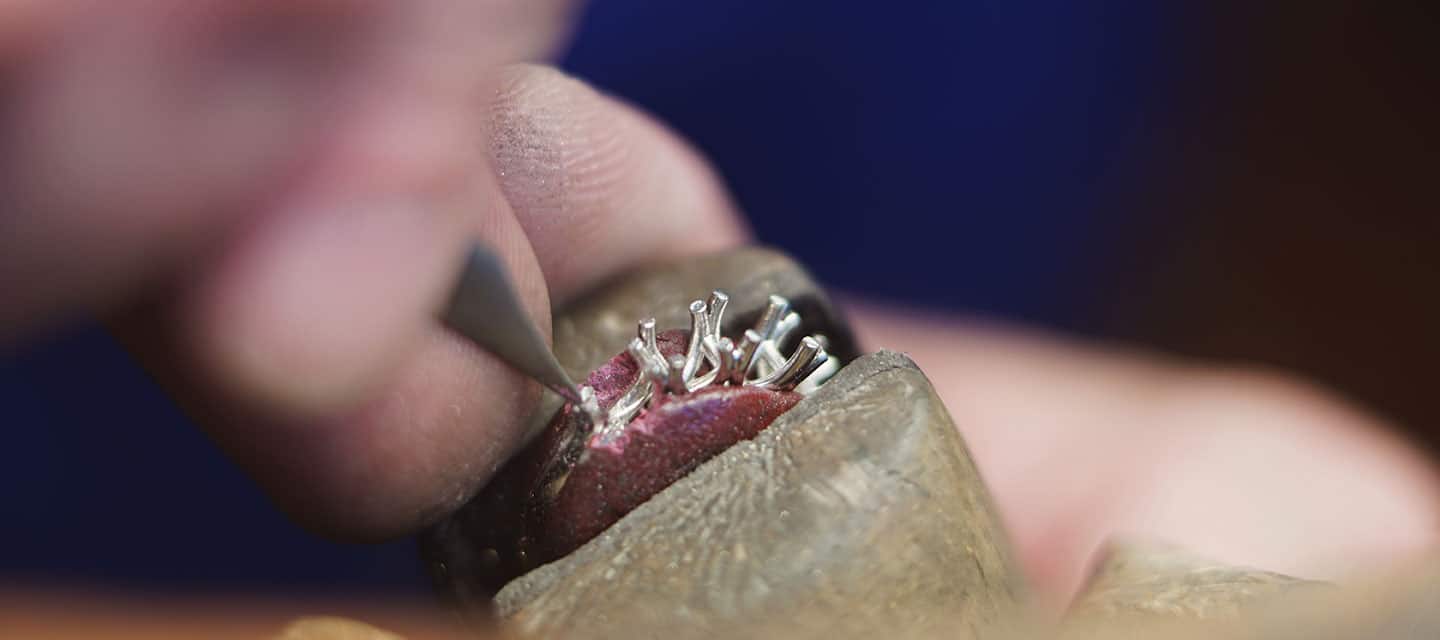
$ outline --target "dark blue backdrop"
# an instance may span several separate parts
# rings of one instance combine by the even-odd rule
[[[1165,3],[1049,1],[949,2],[599,0],[587,14],[564,66],[601,87],[650,109],[696,143],[718,166],[763,239],[796,253],[830,284],[906,302],[970,310],[1083,329],[1105,256],[1126,236],[1116,193],[1148,179],[1150,130],[1175,61]],[[310,537],[285,521],[100,331],[87,327],[0,360],[0,396],[5,436],[0,455],[0,582],[45,580],[168,588],[202,586],[330,591],[418,591],[423,583],[409,542],[376,547],[338,547]]]

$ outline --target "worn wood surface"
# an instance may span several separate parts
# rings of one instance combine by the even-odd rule
[[[939,631],[952,638],[972,638],[1015,616],[1023,593],[985,490],[951,420],[923,374],[905,356],[884,352],[858,359],[752,441],[736,445],[652,499],[574,553],[511,582],[496,599],[513,630],[538,637],[610,638],[681,637],[930,637]]]
[[[1225,578],[1215,580],[1180,577],[1169,568],[1135,568],[1132,584],[1124,589],[1131,593],[1117,600],[1131,603],[1098,616],[1094,609],[1067,622],[1059,636],[1064,640],[1433,640],[1440,637],[1440,561],[1419,561],[1400,570],[1357,578],[1346,585],[1323,585],[1263,577],[1263,572],[1214,566],[1207,570]],[[1263,583],[1269,586],[1258,589],[1254,585]]]
[[[1100,622],[1115,618],[1160,617],[1205,619],[1232,618],[1248,609],[1284,594],[1306,589],[1329,588],[1325,583],[1314,582],[1262,570],[1221,564],[1166,545],[1129,542],[1110,545],[1087,584],[1073,604],[1069,615],[1074,621],[1086,620]]]

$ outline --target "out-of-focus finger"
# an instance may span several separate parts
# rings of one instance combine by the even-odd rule
[[[424,118],[384,118],[352,126],[357,146],[336,158],[317,189],[301,189],[303,206],[273,212],[167,302],[127,318],[123,325],[136,350],[204,423],[207,429],[291,514],[314,529],[337,536],[370,539],[400,535],[433,520],[464,501],[523,442],[522,428],[538,400],[538,388],[436,324],[435,317],[470,241],[480,239],[500,250],[540,326],[548,330],[549,310],[542,264],[566,264],[562,256],[574,254],[591,263],[577,282],[603,278],[637,262],[739,242],[744,234],[712,177],[690,152],[648,121],[606,101],[599,103],[615,117],[628,119],[620,137],[606,143],[626,150],[621,157],[646,161],[612,168],[617,190],[602,198],[570,198],[566,213],[581,227],[593,216],[603,225],[630,224],[624,204],[680,213],[684,229],[708,230],[699,242],[670,244],[680,233],[671,225],[635,225],[624,234],[575,233],[569,238],[548,235],[545,259],[521,220],[535,209],[512,210],[483,130],[498,107],[482,95],[470,101],[471,115],[436,113]],[[517,108],[556,118],[593,118],[593,104],[561,95],[558,103],[536,96]],[[550,175],[561,183],[587,180],[585,163]],[[569,143],[580,154],[591,141],[579,136]],[[612,150],[601,146],[588,155],[605,159]]]
[[[867,345],[907,351],[927,371],[967,440],[1013,536],[1023,565],[1053,603],[1063,603],[1080,583],[1099,549],[1114,538],[1137,537],[1173,543],[1220,561],[1319,578],[1399,558],[1440,540],[1440,482],[1433,467],[1381,422],[1312,387],[1272,373],[1202,366],[1152,353],[1081,345],[1052,336],[963,319],[900,313],[857,304],[851,317]]]
[[[0,73],[11,68],[12,64],[49,36],[57,23],[76,8],[77,0],[2,0],[0,4]]]
[[[210,253],[254,211],[268,206],[315,165],[336,137],[335,125],[372,91],[396,87],[393,76],[424,76],[423,83],[475,89],[478,79],[503,64],[544,54],[562,36],[571,6],[567,0],[418,1],[342,0],[231,2],[220,0],[144,0],[124,3],[83,3],[84,11],[15,9],[28,25],[9,40],[25,54],[0,75],[6,101],[0,111],[0,160],[8,168],[0,184],[0,287],[8,302],[0,312],[0,342],[68,313],[117,301]],[[406,98],[417,103],[426,93]]]
[[[559,303],[601,279],[640,262],[717,250],[744,241],[748,232],[719,181],[700,156],[652,118],[554,69],[520,64],[507,70],[492,108],[490,153],[505,193],[534,247],[553,296]]]
[[[0,124],[6,132],[0,151],[8,168],[0,194],[8,214],[0,222],[0,284],[10,302],[0,314],[0,340],[80,304],[116,300],[149,278],[201,253],[246,210],[281,185],[324,137],[348,68],[368,66],[363,22],[337,1],[309,12],[222,9],[214,3],[157,2],[91,4],[92,12],[74,12],[8,82],[9,103]]]
[[[208,432],[302,523],[340,536],[352,529],[371,536],[400,534],[457,491],[447,475],[455,465],[499,458],[489,448],[515,445],[517,426],[539,392],[504,366],[439,328],[435,319],[470,242],[485,241],[504,259],[533,315],[548,329],[549,307],[543,281],[530,247],[498,189],[484,156],[477,95],[453,95],[453,112],[430,109],[430,100],[397,101],[382,92],[346,128],[346,139],[325,166],[281,206],[259,217],[215,259],[198,266],[192,280],[177,284],[164,302],[124,318],[120,327],[137,353],[201,422]],[[445,88],[413,86],[410,92]]]

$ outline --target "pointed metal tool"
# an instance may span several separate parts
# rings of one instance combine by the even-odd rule
[[[450,300],[441,317],[443,323],[525,375],[531,377],[578,407],[582,402],[580,391],[560,365],[533,319],[518,295],[504,265],[497,255],[487,247],[476,244],[467,259]]]

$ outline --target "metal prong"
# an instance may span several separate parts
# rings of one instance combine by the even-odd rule
[[[706,303],[700,300],[695,300],[690,304],[689,309],[691,320],[691,328],[689,341],[682,368],[683,378],[687,382],[693,380],[703,360],[703,339],[710,334]]]
[[[801,382],[794,388],[794,392],[804,395],[812,393],[837,373],[841,367],[839,358],[827,357],[826,361],[808,375],[804,376]]]
[[[611,408],[604,424],[602,441],[610,441],[624,429],[629,423],[644,407],[651,397],[652,391],[652,383],[650,377],[642,372],[622,397]]]
[[[800,327],[802,321],[798,313],[791,311],[785,315],[783,319],[778,323],[771,335],[767,336],[778,348],[783,347],[785,340],[792,332]]]
[[[728,295],[721,291],[715,290],[711,294],[707,303],[707,320],[709,337],[716,341],[723,337],[722,330],[724,312],[728,306],[729,300]],[[719,368],[721,356],[715,349],[711,341],[702,341],[703,354],[713,367]]]
[[[811,372],[828,358],[818,341],[810,337],[802,338],[800,345],[785,364],[770,375],[752,382],[756,386],[778,389],[791,389],[802,381],[804,377]]]
[[[736,351],[733,341],[727,337],[716,339],[712,337],[706,337],[706,345],[708,350],[713,350],[717,355],[717,360],[712,381],[718,384],[722,384],[729,381],[736,366]]]
[[[665,387],[668,392],[674,394],[684,394],[688,392],[683,374],[685,366],[685,358],[676,355],[670,357],[668,371],[665,380]]]
[[[636,363],[640,369],[644,369],[649,360],[649,354],[642,337],[635,337],[627,345],[626,351]]]
[[[654,368],[647,369],[644,373],[644,378],[650,386],[648,402],[652,405],[660,398],[666,395],[666,388],[669,371],[668,365],[661,365]]]
[[[782,296],[770,295],[767,307],[756,324],[755,329],[762,339],[770,338],[786,315],[790,308],[790,302]]]
[[[659,353],[658,346],[656,339],[656,320],[652,317],[639,322],[637,328],[637,336],[644,342],[644,346],[652,351],[652,353]]]
[[[755,371],[760,378],[770,377],[786,360],[779,352],[777,335],[781,333],[782,327],[787,334],[795,327],[784,327],[788,320],[796,327],[799,322],[799,316],[790,311],[790,304],[786,298],[776,295],[770,295],[767,307],[757,322],[755,328],[756,332],[761,336],[762,342],[755,358]]]
[[[659,365],[643,346],[643,340],[637,338],[632,340],[626,351],[637,363],[640,370],[636,379],[611,408],[605,423],[611,428],[617,428],[616,425],[623,426],[649,401],[651,391],[650,376],[646,371],[654,369]]]
[[[646,402],[652,402],[664,394],[669,374],[668,363],[644,347],[643,340],[637,339],[631,341],[628,351],[633,358],[642,363],[639,377],[634,384],[646,386],[644,394]],[[642,402],[636,409],[637,412],[646,403]]]
[[[807,395],[813,392],[842,369],[842,363],[839,359],[828,355],[828,349],[832,347],[830,339],[825,334],[813,334],[812,336],[820,345],[827,355],[825,361],[813,371],[805,376],[799,385],[795,388],[795,392]]]
[[[593,389],[585,389],[585,406],[580,409],[590,414],[600,441],[611,441],[624,433],[627,425],[646,407],[665,402],[668,396],[694,392],[712,385],[747,385],[809,393],[837,371],[840,364],[825,352],[828,342],[823,335],[805,337],[788,359],[780,351],[790,335],[803,325],[799,312],[791,310],[789,300],[772,294],[754,329],[745,330],[739,341],[723,336],[721,324],[730,298],[718,289],[706,301],[696,300],[687,305],[691,321],[689,342],[683,354],[666,355],[659,350],[656,319],[650,317],[638,323],[635,338],[627,345],[627,353],[640,370],[637,378],[602,416],[599,412]]]
[[[763,339],[755,329],[746,330],[740,342],[734,349],[734,368],[731,373],[730,381],[735,384],[741,384],[745,382],[755,358],[756,353]]]
[[[784,365],[786,358],[780,353],[788,336],[801,325],[801,318],[798,313],[791,311],[776,325],[772,334],[762,343],[759,355],[762,359],[760,373],[762,377],[767,375]]]
[[[717,339],[721,338],[723,315],[729,303],[729,296],[722,291],[716,290],[710,294],[707,306],[708,310],[708,318],[710,334]]]
[[[627,346],[627,352],[636,363],[639,369],[643,372],[653,370],[657,368],[663,368],[664,361],[658,358],[657,353],[652,351],[646,347],[644,341],[640,338],[634,338]]]
[[[838,361],[834,359],[821,347],[806,366],[802,368],[790,379],[779,385],[778,388],[788,390],[796,388],[800,384],[815,376],[815,374],[828,365],[838,365]],[[826,378],[833,375],[832,371]]]
[[[728,371],[723,371],[727,361],[733,361],[733,342],[727,338],[722,338],[718,340],[712,336],[706,336],[702,341],[703,351],[706,359],[711,365],[706,372],[688,380],[686,386],[689,391],[694,391],[715,384],[724,384],[728,379]]]

